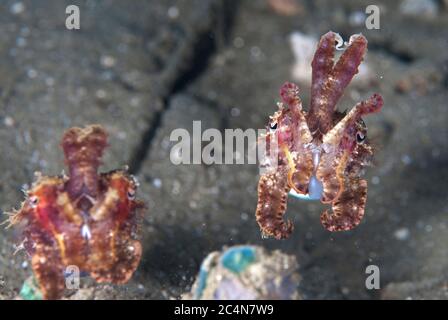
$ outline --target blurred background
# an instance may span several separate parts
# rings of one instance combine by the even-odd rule
[[[4,1],[0,3],[0,207],[3,212],[19,206],[23,198],[21,188],[32,182],[35,170],[51,175],[59,174],[63,168],[63,158],[58,145],[63,131],[69,127],[97,123],[104,125],[110,134],[110,147],[105,155],[103,170],[110,170],[128,164],[142,184],[138,194],[148,205],[142,230],[144,254],[139,268],[128,285],[119,287],[91,285],[84,290],[85,298],[174,299],[190,290],[202,260],[211,251],[234,244],[257,244],[271,250],[279,249],[298,258],[302,280],[298,289],[305,299],[333,299],[448,298],[448,205],[447,200],[448,162],[448,99],[448,2],[443,0],[364,1],[278,0],[62,1]],[[321,204],[289,199],[287,215],[297,226],[291,238],[283,241],[261,239],[254,215],[257,201],[258,169],[256,165],[172,165],[169,159],[171,130],[178,128],[192,129],[192,120],[202,120],[202,128],[264,128],[269,116],[275,111],[280,85],[287,80],[300,84],[305,107],[309,102],[310,63],[318,38],[330,30],[337,32],[347,41],[351,34],[363,32],[369,42],[369,50],[360,71],[339,103],[339,110],[347,109],[376,91],[383,95],[385,104],[382,112],[366,118],[369,138],[377,148],[374,165],[366,170],[369,187],[366,214],[361,224],[352,232],[330,233],[322,228],[319,219]],[[17,229],[0,231],[0,299],[14,297],[31,271],[26,253],[12,255],[19,240]],[[366,266],[376,264],[381,270],[381,290],[365,289]],[[80,30],[66,30],[65,7],[74,3],[80,7]],[[372,3],[380,8],[380,29],[367,30],[365,9]]]

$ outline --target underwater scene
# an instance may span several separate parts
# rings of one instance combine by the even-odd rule
[[[448,0],[337,0],[82,0],[4,0],[0,1],[0,243],[0,300],[419,300],[448,299],[448,37]],[[195,310],[180,309],[178,314],[189,314]]]

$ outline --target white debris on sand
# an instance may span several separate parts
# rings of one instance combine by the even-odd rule
[[[297,31],[292,33],[289,37],[289,41],[295,58],[295,63],[292,69],[292,78],[298,81],[307,83],[311,81],[311,63],[318,41],[315,37],[309,36]]]
[[[409,239],[410,235],[410,230],[407,228],[403,227],[398,229],[394,232],[394,236],[397,240],[404,241]]]
[[[437,15],[438,7],[435,0],[403,0],[400,5],[400,12],[405,15],[414,16],[421,16],[429,18],[433,18]]]
[[[13,3],[10,7],[10,12],[15,15],[17,15],[23,13],[25,10],[25,5],[21,2],[15,2],[17,3]]]

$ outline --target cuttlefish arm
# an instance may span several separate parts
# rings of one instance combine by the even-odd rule
[[[299,89],[297,85],[292,83],[287,82],[281,87],[280,94],[282,102],[290,108],[293,126],[292,135],[292,144],[291,149],[283,148],[283,152],[285,153],[288,163],[289,168],[288,175],[288,183],[290,186],[296,193],[304,195],[308,193],[309,184],[313,171],[313,156],[311,150],[306,147],[312,142],[312,136],[307,123],[301,100],[299,96]]]
[[[101,160],[104,150],[108,145],[107,141],[108,137],[104,128],[99,125],[92,125],[85,128],[79,128],[75,127],[68,130],[64,133],[61,144],[64,151],[65,162],[69,170],[69,179],[67,183],[67,191],[72,199],[77,199],[81,194],[86,194],[94,198],[99,194],[99,178],[98,169],[101,164]]]
[[[337,199],[343,190],[345,169],[350,158],[351,153],[356,145],[356,124],[361,118],[361,116],[380,111],[384,101],[380,95],[374,94],[369,99],[359,103],[339,122],[323,138],[323,146],[324,150],[316,173],[317,177],[323,184],[323,191],[322,202],[329,203]]]
[[[337,231],[347,231],[352,229],[360,223],[364,215],[365,208],[367,197],[367,181],[356,178],[351,178],[347,177],[344,183],[345,187],[337,199],[332,204],[332,211],[331,215],[327,209],[321,214],[321,223],[327,230],[332,232]]]
[[[341,37],[337,34],[330,31],[321,38],[312,62],[312,73],[311,104],[307,119],[311,132],[316,132],[325,134],[333,127],[333,118],[336,105],[341,96],[353,77],[358,73],[358,68],[362,61],[367,49],[367,40],[362,34],[353,35],[350,39],[348,46],[338,61],[334,65],[334,52],[336,37]]]
[[[332,116],[327,107],[326,106],[327,102],[322,93],[329,90],[327,80],[333,68],[334,62],[334,54],[336,33],[330,31],[321,37],[312,61],[312,73],[311,96],[310,108],[308,114],[308,123],[311,131],[314,132],[319,129],[319,124],[324,118]]]
[[[356,128],[361,116],[380,111],[384,101],[380,95],[374,94],[367,100],[359,103],[330,131],[323,138],[323,146],[324,150],[316,174],[318,180],[322,182],[323,190],[321,202],[326,203],[332,203],[334,217],[324,213],[322,217],[322,222],[328,230],[347,230],[355,226],[359,221],[352,217],[362,217],[364,210],[366,196],[361,196],[367,189],[367,183],[356,176],[348,176],[346,169],[349,161],[353,161],[352,153],[357,144],[357,133]],[[342,223],[345,227],[340,227],[341,220],[348,219],[353,223]]]
[[[287,182],[287,178],[288,170],[284,166],[282,169],[271,171],[261,176],[258,185],[258,202],[256,212],[256,220],[259,225],[264,237],[273,237],[277,239],[285,239],[293,232],[293,223],[289,220],[285,221],[283,217],[286,211],[287,201],[287,196],[290,188]]]

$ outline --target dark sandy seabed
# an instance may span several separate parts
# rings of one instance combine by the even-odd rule
[[[302,280],[298,290],[305,299],[362,299],[411,298],[448,299],[448,215],[447,192],[448,170],[447,126],[448,46],[446,35],[448,23],[446,1],[435,1],[436,10],[427,14],[405,15],[399,7],[400,1],[374,1],[381,7],[381,30],[369,30],[349,19],[373,1],[300,1],[301,9],[296,16],[285,16],[274,12],[265,1],[192,0],[188,1],[81,1],[81,31],[65,30],[65,8],[71,1],[28,0],[17,7],[17,1],[0,1],[0,18],[0,209],[6,212],[22,202],[21,186],[33,180],[33,173],[58,174],[63,168],[62,155],[58,146],[61,135],[66,128],[94,123],[103,124],[110,133],[110,148],[105,156],[103,171],[129,164],[141,183],[139,195],[148,205],[143,227],[144,254],[139,268],[130,282],[124,286],[98,285],[83,280],[83,288],[73,297],[92,299],[173,299],[190,290],[202,259],[210,252],[233,244],[256,244],[272,250],[277,248],[298,258]],[[339,109],[349,108],[375,91],[381,93],[386,101],[382,112],[366,118],[370,137],[377,149],[374,165],[366,171],[369,188],[366,214],[361,224],[353,232],[329,233],[320,226],[321,205],[289,199],[287,216],[294,220],[296,228],[291,238],[284,241],[262,240],[254,218],[257,196],[258,168],[254,165],[197,165],[173,166],[169,160],[171,130],[181,127],[191,130],[193,120],[202,120],[203,128],[264,128],[268,116],[274,112],[280,85],[290,79],[294,58],[288,38],[294,30],[318,39],[329,30],[339,32],[345,40],[352,34],[362,32],[370,42],[366,62],[370,69],[368,81],[352,82],[339,104]],[[19,238],[16,230],[0,231],[0,298],[14,298],[31,272],[25,252],[12,255]],[[379,265],[381,272],[381,290],[365,290],[365,267],[371,264]],[[309,82],[300,83],[305,106],[309,97]]]

